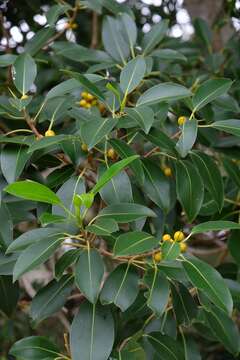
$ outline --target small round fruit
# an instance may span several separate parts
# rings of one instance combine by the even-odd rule
[[[180,249],[182,253],[187,251],[187,245],[184,241],[183,243],[180,243]]]
[[[86,100],[87,100],[88,94],[87,92],[82,92],[81,95],[82,98]]]
[[[186,117],[184,116],[180,116],[178,119],[178,124],[179,126],[183,126],[186,121]]]
[[[22,94],[21,100],[25,100],[28,99],[29,96],[25,94],[23,96]]]
[[[185,236],[183,232],[179,231],[178,231],[174,233],[174,240],[178,242],[180,242],[184,240],[185,238]]]
[[[68,22],[66,25],[66,28],[69,29],[76,29],[78,27],[77,23],[72,22]]]
[[[155,253],[153,257],[155,262],[159,263],[162,259],[162,254],[159,250],[159,252]]]
[[[87,94],[87,100],[90,101],[94,100],[94,96],[92,94],[88,93]]]
[[[49,131],[48,129],[45,133],[45,137],[51,137],[56,135],[54,131],[49,129]]]
[[[103,103],[102,105],[101,102],[98,106],[100,112],[103,113],[105,111],[105,107]]]
[[[97,104],[97,100],[93,100],[91,103],[92,106],[96,106]]]
[[[162,240],[165,241],[170,241],[171,239],[171,235],[169,234],[165,234],[162,236]]]
[[[86,107],[87,103],[88,102],[84,99],[82,99],[79,101],[79,105],[82,107]]]
[[[89,109],[93,106],[89,103],[87,103],[85,106],[85,108]]]
[[[112,148],[110,148],[107,152],[107,157],[113,160],[116,158],[116,153],[114,149]]]
[[[78,24],[76,23],[72,23],[70,27],[72,29],[76,29],[78,26]]]
[[[88,148],[87,144],[84,143],[81,145],[81,149],[85,152],[89,151],[88,150]]]
[[[163,172],[164,170],[164,175],[167,177],[171,177],[172,175],[172,171],[170,167],[168,167],[164,168]]]

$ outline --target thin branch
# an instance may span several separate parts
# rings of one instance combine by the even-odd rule
[[[97,47],[98,41],[98,16],[96,12],[94,11],[93,10],[92,17],[92,35],[90,48],[95,49]]]
[[[24,108],[23,113],[24,117],[28,125],[32,131],[36,136],[39,140],[40,139],[44,136],[41,134],[40,134],[34,124],[34,123],[25,109]]]

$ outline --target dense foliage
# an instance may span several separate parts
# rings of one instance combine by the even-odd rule
[[[195,38],[185,42],[168,36],[168,20],[162,20],[145,34],[138,30],[131,9],[112,0],[88,0],[82,5],[55,4],[47,13],[48,24],[26,43],[22,53],[14,54],[10,51],[0,57],[3,80],[0,99],[1,187],[0,225],[0,308],[2,315],[1,325],[4,330],[9,319],[13,319],[12,331],[18,333],[19,340],[9,344],[9,354],[17,359],[32,360],[50,359],[81,360],[156,360],[207,359],[211,349],[224,351],[224,358],[236,358],[240,350],[239,319],[240,290],[239,277],[239,241],[240,131],[239,40],[235,35],[221,52],[213,52],[212,33],[202,18],[195,21]],[[64,32],[76,29],[77,13],[96,10],[102,19],[101,42],[95,32],[91,48],[63,39]],[[28,313],[29,325],[36,329],[48,318],[56,316],[61,328],[60,335],[49,334],[46,327],[25,338],[15,326],[21,313]],[[54,25],[62,15],[69,19],[65,28],[57,33]]]

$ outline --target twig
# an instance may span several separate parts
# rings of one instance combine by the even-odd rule
[[[177,138],[181,133],[181,131],[178,131],[178,132],[171,136],[170,138],[173,139]]]
[[[34,123],[25,109],[24,108],[23,113],[24,117],[28,125],[32,131],[36,136],[39,140],[40,139],[44,136],[40,134],[34,124]]]
[[[69,322],[65,315],[64,316],[63,312],[60,312],[56,314],[56,316],[61,322],[64,326],[65,328],[68,332],[70,331],[70,327],[71,327]]]
[[[103,255],[114,258],[114,260],[130,260],[134,261],[136,259],[142,258],[154,255],[155,253],[159,252],[159,249],[155,249],[149,252],[143,253],[138,255],[130,256],[114,256],[114,254],[108,251],[103,249],[99,249],[99,250]]]
[[[96,12],[94,11],[93,10],[92,17],[92,35],[90,48],[95,49],[97,47],[98,41],[98,16]]]
[[[32,286],[30,282],[23,276],[24,277],[22,277],[20,282],[21,282],[23,287],[30,298],[32,298],[36,295],[36,291],[35,290]]]
[[[144,155],[144,158],[146,158],[150,156],[154,153],[159,150],[159,149],[158,145],[157,147],[155,147],[148,152]]]

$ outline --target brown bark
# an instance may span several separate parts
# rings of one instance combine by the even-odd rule
[[[197,17],[199,17],[206,21],[211,29],[213,26],[219,19],[222,20],[224,13],[224,0],[184,0],[184,4],[192,20]],[[225,25],[220,28],[215,29],[213,36],[213,49],[218,52],[226,43],[230,39],[233,34],[233,27],[231,23],[231,19],[229,17],[229,21]]]
[[[184,0],[184,5],[188,11],[190,16],[191,16],[192,20],[197,17],[204,19],[211,27],[214,22],[217,16],[223,7],[223,0]]]

